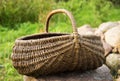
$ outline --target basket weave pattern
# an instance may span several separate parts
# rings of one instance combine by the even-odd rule
[[[35,34],[23,37],[16,39],[13,49],[12,57],[13,65],[17,70],[20,74],[28,75],[33,76],[45,75],[50,74],[67,71],[75,71],[75,70],[79,71],[83,71],[93,69],[95,69],[100,66],[104,63],[104,51],[100,37],[94,36],[95,35],[86,36],[82,36],[78,34],[76,26],[75,21],[71,13],[66,10],[62,9],[57,9],[59,10],[54,10],[47,16],[46,27],[46,32],[42,34]],[[49,21],[52,15],[58,13],[64,13],[69,16],[70,20],[71,20],[73,29],[73,33],[72,34],[60,33],[48,33],[48,29]]]

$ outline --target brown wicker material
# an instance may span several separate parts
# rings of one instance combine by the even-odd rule
[[[14,44],[12,56],[13,65],[17,70],[20,74],[28,75],[33,76],[45,75],[50,74],[62,72],[67,71],[83,71],[88,70],[95,69],[100,66],[104,63],[104,51],[100,37],[92,35],[84,36],[79,35],[76,28],[75,21],[71,13],[64,9],[56,9],[58,10],[54,10],[48,15],[46,23],[46,33],[40,34],[36,34],[19,38],[15,41],[15,46]],[[73,29],[73,33],[72,34],[60,33],[48,33],[48,28],[49,20],[53,14],[57,14],[55,13],[64,13],[69,16],[70,20],[71,20]]]

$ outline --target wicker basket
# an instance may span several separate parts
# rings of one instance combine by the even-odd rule
[[[75,21],[71,13],[64,9],[59,9],[55,10],[52,10],[54,11],[50,12],[47,18],[46,25],[46,32],[42,34],[34,34],[32,35],[19,38],[15,41],[15,44],[13,48],[13,52],[11,58],[12,56],[13,65],[17,70],[20,74],[28,75],[33,76],[45,75],[50,74],[68,71],[76,71],[76,70],[81,72],[82,71],[88,70],[95,69],[100,66],[104,63],[104,50],[101,42],[100,37],[92,35],[84,36],[82,36],[78,34],[76,26]],[[48,33],[48,29],[49,21],[52,15],[58,13],[65,13],[70,19],[72,23],[73,32],[72,34],[60,33]]]

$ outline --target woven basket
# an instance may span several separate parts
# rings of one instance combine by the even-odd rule
[[[28,75],[33,76],[45,75],[50,74],[68,71],[84,71],[88,70],[95,69],[100,66],[104,63],[104,50],[101,42],[100,37],[92,35],[82,36],[78,34],[76,27],[75,21],[71,13],[64,9],[58,9],[56,10],[52,10],[54,11],[50,12],[47,18],[46,25],[46,32],[42,34],[35,34],[28,36],[23,37],[16,39],[13,49],[12,57],[13,65],[17,70],[20,74]],[[52,15],[58,13],[65,13],[70,19],[72,23],[73,32],[72,34],[60,33],[48,33],[48,29],[49,21]]]

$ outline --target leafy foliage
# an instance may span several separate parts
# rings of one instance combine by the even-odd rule
[[[120,8],[120,0],[108,0],[111,1],[115,6],[119,6]]]
[[[44,23],[45,21],[46,16],[51,10],[59,8],[63,8],[67,9],[72,12],[75,17],[76,20],[78,25],[82,25],[87,23],[93,25],[91,26],[96,26],[101,23],[106,21],[115,20],[119,20],[120,18],[120,17],[111,17],[114,15],[118,15],[118,14],[113,12],[113,11],[115,8],[110,0],[47,0],[49,1],[43,0],[0,0],[0,24],[7,27],[8,25],[10,29],[11,28],[16,27],[15,25],[19,23],[28,22],[28,21],[33,22],[38,22],[39,19],[39,22]],[[55,22],[60,21],[57,19],[62,19],[61,16],[59,17],[56,16],[54,19]],[[120,13],[120,8],[119,9],[118,7],[117,12]],[[113,0],[112,0],[113,2],[115,1]],[[66,21],[68,21],[67,19]]]
[[[2,25],[11,27],[15,25],[17,23],[21,23],[29,21],[33,22],[38,20],[38,17],[39,13],[45,14],[44,13],[44,11],[49,10],[51,5],[47,5],[50,3],[52,3],[52,1],[50,1],[50,0],[46,2],[45,0],[0,0],[0,24],[2,24]]]

